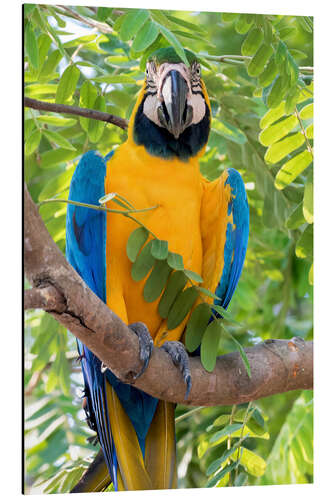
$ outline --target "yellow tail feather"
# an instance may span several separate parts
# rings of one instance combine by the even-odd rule
[[[145,456],[145,464],[152,482],[152,489],[168,489],[177,488],[176,459],[175,425],[174,414],[175,404],[163,401],[159,401],[157,408],[146,439]]]
[[[107,383],[106,390],[108,413],[111,426],[111,430],[116,449],[118,463],[120,474],[118,474],[118,489],[135,490],[146,490],[153,489],[151,481],[145,467],[141,450],[136,433],[128,416],[125,412],[114,390],[111,385]]]

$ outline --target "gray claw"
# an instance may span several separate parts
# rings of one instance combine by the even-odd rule
[[[181,342],[177,341],[167,341],[160,347],[164,350],[170,355],[175,365],[179,367],[186,385],[185,399],[187,399],[191,389],[192,385],[191,375],[189,367],[189,359],[188,355],[184,346]]]
[[[142,369],[134,377],[134,381],[138,378],[144,373],[148,366],[150,358],[152,354],[153,346],[153,341],[150,334],[148,329],[144,323],[140,322],[136,322],[128,325],[131,330],[138,336],[140,349],[139,354],[140,359],[143,363]]]

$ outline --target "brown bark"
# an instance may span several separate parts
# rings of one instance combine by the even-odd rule
[[[43,101],[39,101],[28,97],[24,97],[24,106],[34,109],[54,112],[75,115],[82,116],[88,118],[97,120],[102,121],[113,124],[125,130],[127,129],[128,125],[128,121],[120,117],[113,115],[109,113],[91,109],[68,105],[55,103],[51,103]]]
[[[34,307],[39,296],[39,306],[47,311],[76,336],[110,368],[121,381],[133,384],[140,389],[160,399],[195,406],[228,405],[241,403],[278,393],[299,389],[311,389],[313,384],[313,344],[297,338],[290,340],[270,340],[245,349],[251,368],[251,379],[247,374],[241,358],[238,352],[229,353],[218,358],[214,371],[210,374],[203,368],[198,358],[190,358],[190,366],[193,385],[188,400],[184,400],[185,386],[180,372],[163,350],[155,348],[146,372],[134,383],[132,376],[139,372],[141,365],[138,354],[138,341],[136,336],[87,286],[66,260],[50,236],[25,186],[24,262],[26,275],[33,287],[39,291],[29,292],[30,298],[34,296]],[[43,286],[48,288],[52,301],[44,303]],[[53,301],[57,295],[59,301]]]

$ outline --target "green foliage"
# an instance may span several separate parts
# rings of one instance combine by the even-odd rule
[[[201,172],[209,180],[217,179],[225,168],[233,167],[240,171],[246,186],[250,210],[250,238],[244,270],[228,311],[215,309],[225,319],[212,322],[212,330],[220,331],[205,353],[209,369],[217,355],[239,349],[249,375],[245,347],[267,338],[312,337],[313,131],[313,103],[312,64],[313,23],[310,17],[252,14],[191,12],[78,7],[26,4],[24,8],[25,70],[25,95],[42,101],[57,102],[103,110],[128,120],[144,77],[145,62],[152,51],[171,44],[186,63],[184,47],[199,55],[203,76],[212,105],[212,129],[206,153],[200,161]],[[205,408],[188,411],[185,407],[177,406],[177,445],[179,482],[181,487],[191,487],[312,482],[312,402],[307,393],[276,395],[256,403],[254,412],[241,405],[231,411],[228,407]],[[81,406],[82,377],[77,364],[75,340],[44,312],[30,312],[26,314],[25,359],[26,416],[25,425],[26,467],[26,492],[69,492],[97,450],[87,440],[92,434],[85,422]],[[92,148],[106,154],[125,140],[126,132],[108,123],[25,108],[25,179],[34,201],[39,203],[50,198],[67,199],[70,180],[79,156]],[[167,320],[179,296],[178,308],[187,313],[193,306],[190,300],[201,298],[193,310],[184,341],[192,351],[203,341],[211,309],[206,300],[214,298],[200,286],[200,278],[184,268],[183,259],[164,243],[156,240],[153,251],[147,232],[139,227],[127,251],[137,280],[146,279],[145,294],[148,299],[158,298],[160,315]],[[65,203],[55,202],[39,206],[42,218],[60,249],[65,250]],[[213,435],[223,431],[229,425],[241,425],[240,429],[230,428],[217,441],[209,442]],[[113,200],[124,210],[131,208],[119,195]],[[164,289],[156,278],[159,269],[163,270]],[[77,34],[78,23],[83,31]]]

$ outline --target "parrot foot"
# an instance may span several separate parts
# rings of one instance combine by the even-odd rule
[[[177,341],[166,341],[161,347],[161,349],[165,350],[171,357],[175,365],[179,367],[186,385],[186,390],[185,399],[187,399],[192,386],[192,382],[191,375],[189,367],[189,359],[188,355],[184,346],[181,342]]]
[[[142,369],[134,376],[134,380],[138,379],[145,371],[147,369],[149,361],[151,357],[153,348],[153,341],[149,331],[145,324],[141,322],[136,322],[128,325],[131,330],[138,336],[140,349],[139,354],[140,359],[143,363]]]

